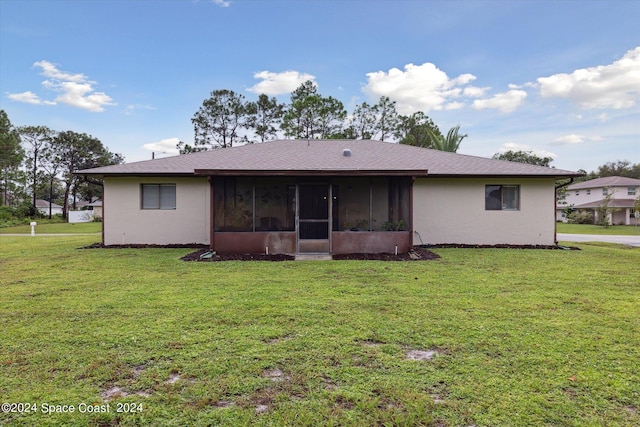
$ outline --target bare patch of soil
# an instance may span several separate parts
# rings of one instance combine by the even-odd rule
[[[195,252],[188,254],[181,258],[181,260],[186,261],[212,262],[221,261],[271,261],[275,262],[282,261],[290,261],[295,260],[294,256],[283,254],[219,254],[209,254],[212,256],[208,256],[210,250],[208,249],[201,249]]]
[[[439,354],[436,350],[410,350],[406,352],[406,359],[411,360],[418,361],[431,360]]]
[[[267,370],[263,372],[262,376],[268,378],[273,382],[289,381],[291,379],[290,376],[284,374],[284,372],[279,369],[274,369],[270,370]]]
[[[414,247],[412,250],[406,253],[393,254],[383,253],[365,253],[339,254],[333,255],[333,260],[368,260],[391,261],[422,261],[438,259],[441,257],[440,256],[424,248]]]

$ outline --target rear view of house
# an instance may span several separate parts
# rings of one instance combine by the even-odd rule
[[[516,244],[550,245],[555,243],[555,179],[580,176],[574,172],[368,140],[280,140],[276,141],[79,171],[78,175],[98,177],[104,179],[103,216],[103,241],[104,245],[139,244],[206,244],[218,252],[322,253],[405,252],[416,244]]]

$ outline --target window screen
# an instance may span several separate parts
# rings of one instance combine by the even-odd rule
[[[142,184],[142,209],[156,209],[171,210],[176,209],[176,184]]]
[[[487,185],[485,188],[485,210],[519,210],[519,193],[520,187],[516,185]]]

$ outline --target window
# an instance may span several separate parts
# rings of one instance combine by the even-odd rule
[[[580,191],[578,190],[576,190],[575,193],[576,196],[579,196],[580,195]]]
[[[519,210],[519,193],[520,187],[516,185],[485,185],[485,210]]]
[[[142,196],[142,209],[151,209],[174,210],[176,209],[176,184],[142,184],[141,188]]]
[[[591,193],[591,189],[587,189],[586,191],[587,195],[590,195]]]
[[[602,189],[602,192],[603,196],[607,196],[608,194],[608,188],[606,187]]]
[[[628,187],[628,195],[633,196],[637,195],[636,194],[636,187]]]

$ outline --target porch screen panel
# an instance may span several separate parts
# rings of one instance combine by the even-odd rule
[[[389,179],[376,177],[372,181],[372,229],[375,231],[385,231],[390,228],[389,219]]]
[[[252,178],[238,177],[220,177],[215,179],[214,186],[215,220],[215,231],[253,231],[253,183]]]
[[[354,230],[367,231],[371,229],[370,201],[371,195],[370,178],[367,177],[363,178],[348,178],[336,180],[334,187],[334,192],[333,231],[345,231]]]
[[[410,178],[406,177],[393,177],[389,179],[389,202],[388,221],[385,228],[388,231],[401,231],[409,229],[410,207]]]
[[[257,178],[255,183],[256,231],[295,231],[295,183],[290,180],[279,178]]]

